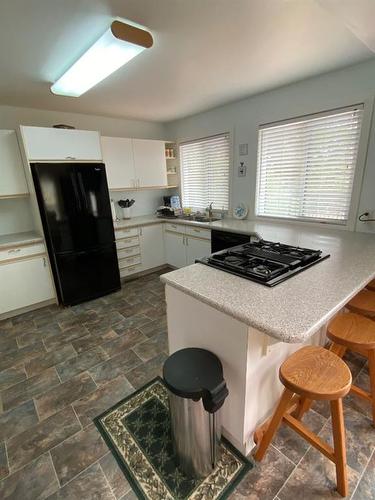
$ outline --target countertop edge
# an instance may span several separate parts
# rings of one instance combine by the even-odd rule
[[[305,332],[299,334],[287,335],[281,335],[278,331],[271,329],[267,329],[262,325],[258,324],[256,321],[252,321],[248,316],[242,314],[223,304],[219,304],[215,301],[178,283],[170,279],[165,275],[161,275],[160,278],[161,282],[174,288],[179,290],[221,312],[226,314],[250,327],[254,328],[263,333],[285,343],[303,343],[312,336],[332,318],[337,313],[344,308],[348,301],[356,295],[361,289],[356,289],[346,298],[339,303],[329,311]]]

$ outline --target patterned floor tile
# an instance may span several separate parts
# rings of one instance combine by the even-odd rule
[[[126,351],[130,348],[143,341],[148,338],[137,329],[128,329],[123,332],[121,336],[102,344],[102,347],[107,354],[111,357],[116,355],[123,351]]]
[[[0,441],[7,440],[13,436],[27,429],[37,423],[38,423],[38,417],[33,400],[29,400],[13,409],[3,413],[0,416]]]
[[[132,349],[142,361],[146,362],[150,360],[159,354],[168,352],[168,339],[166,333],[163,332],[150,338],[143,342],[136,344]]]
[[[61,363],[56,365],[56,369],[61,380],[63,382],[86,370],[91,367],[96,365],[108,359],[108,356],[101,346],[98,346],[90,350],[84,352]]]
[[[99,462],[100,465],[107,479],[116,499],[117,500],[121,498],[131,490],[130,484],[126,479],[124,475],[112,454],[113,453],[107,453]]]
[[[52,415],[78,399],[94,391],[97,387],[91,376],[86,372],[78,375],[63,383],[57,387],[36,397],[35,401],[39,417],[42,420]]]
[[[9,368],[1,372],[0,373],[0,391],[1,391],[26,379],[26,375],[25,370],[23,364],[16,367]]]
[[[0,480],[8,476],[9,472],[9,469],[8,464],[6,451],[4,442],[0,442]]]
[[[65,484],[85,469],[104,456],[108,451],[107,447],[95,426],[91,426],[79,432],[66,440],[62,443],[51,450],[52,459],[61,485]]]
[[[44,353],[36,357],[25,363],[25,369],[27,373],[28,377],[33,377],[32,376],[42,372],[48,368],[56,365],[74,356],[76,356],[76,352],[71,344],[67,344],[59,349],[48,353]]]
[[[111,407],[134,391],[133,387],[124,376],[120,375],[120,376],[91,393],[74,402],[73,407],[83,427],[86,427],[92,423],[94,417],[96,417],[107,409]]]
[[[253,500],[272,500],[285,482],[295,467],[293,463],[284,456],[271,445],[269,450],[261,463],[255,462],[255,466],[245,477],[240,483],[233,494],[230,498],[234,500],[242,500],[251,498]]]
[[[12,471],[21,467],[52,448],[79,431],[81,427],[72,407],[67,408],[18,435],[8,441],[7,446],[9,465]]]
[[[162,367],[164,362],[167,358],[167,354],[161,353],[154,358],[149,361],[145,363],[140,365],[127,373],[126,377],[133,386],[133,387],[137,389],[151,380],[155,377],[162,375]]]
[[[351,500],[355,500],[374,499],[375,497],[375,452],[373,452],[371,458],[357,487]]]
[[[50,389],[58,387],[57,386],[61,384],[54,366],[36,375],[23,381],[1,392],[1,397],[4,411],[11,409],[41,394]]]
[[[17,472],[12,474],[0,482],[0,498],[3,500],[44,500],[57,490],[59,486],[49,454],[45,454],[29,464]]]
[[[138,356],[131,350],[122,352],[106,361],[90,369],[89,372],[95,382],[99,386],[105,384],[121,375],[126,374],[132,369],[142,364],[142,362]]]

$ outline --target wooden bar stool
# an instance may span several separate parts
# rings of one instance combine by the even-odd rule
[[[366,316],[372,319],[375,319],[375,292],[368,289],[365,289],[360,292],[352,299],[346,304],[346,308],[352,312]]]
[[[327,336],[333,343],[330,349],[341,357],[344,356],[347,349],[360,353],[368,358],[371,392],[369,393],[354,385],[351,386],[351,392],[356,395],[370,402],[372,409],[373,424],[375,427],[375,322],[361,315],[353,313],[337,315],[329,324],[327,330]]]
[[[259,438],[264,433],[254,457],[257,460],[262,460],[271,441],[281,422],[285,423],[333,462],[335,463],[336,468],[337,490],[342,496],[346,496],[348,492],[346,460],[345,432],[343,414],[342,399],[350,390],[352,379],[350,371],[346,364],[335,354],[320,346],[306,346],[292,354],[281,366],[279,372],[279,377],[285,388],[279,403],[271,419],[264,424],[258,434]],[[330,446],[299,421],[305,410],[313,400],[330,400],[334,448]],[[293,415],[291,414],[295,406],[295,395],[299,396],[299,405]]]
[[[371,281],[366,287],[368,289],[372,291],[375,291],[375,279]]]

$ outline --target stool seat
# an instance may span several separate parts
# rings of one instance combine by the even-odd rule
[[[285,387],[305,398],[317,400],[335,400],[343,397],[350,391],[352,380],[351,372],[345,363],[335,354],[320,346],[305,346],[290,356],[280,367],[279,376],[281,381]]]
[[[368,289],[372,291],[375,291],[375,279],[371,281],[366,287]]]
[[[344,345],[350,349],[357,350],[364,350],[375,349],[375,322],[364,316],[352,312],[345,314],[341,314],[335,317],[329,324],[327,330],[327,334],[328,338],[337,344]]]
[[[360,292],[352,299],[345,306],[351,311],[375,319],[375,291],[365,289]]]

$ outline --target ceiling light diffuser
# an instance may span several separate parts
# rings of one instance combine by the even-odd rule
[[[153,40],[152,36],[149,32],[137,27],[116,20],[112,23],[110,28],[77,60],[51,87],[51,91],[55,94],[74,97],[80,96],[101,81],[146,49],[153,45]]]

